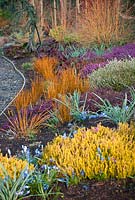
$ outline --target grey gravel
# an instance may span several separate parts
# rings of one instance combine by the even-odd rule
[[[0,57],[0,115],[2,112],[10,103],[15,97],[20,90],[21,90],[24,83],[24,79],[23,78],[19,72],[15,70],[14,66],[7,60],[3,57]]]

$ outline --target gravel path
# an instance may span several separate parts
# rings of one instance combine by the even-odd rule
[[[25,84],[25,79],[22,73],[17,69],[16,68],[12,62],[8,59],[0,56],[0,116],[12,102],[18,94],[23,88]]]

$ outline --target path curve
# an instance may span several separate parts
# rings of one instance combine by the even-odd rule
[[[2,115],[5,111],[12,103],[19,94],[23,89],[25,85],[25,78],[23,74],[16,68],[13,62],[4,56],[0,56],[0,115]]]

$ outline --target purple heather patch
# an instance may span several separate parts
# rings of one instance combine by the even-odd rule
[[[81,71],[81,76],[84,77],[85,77],[93,72],[93,71],[105,66],[107,63],[108,62],[103,62],[99,63],[94,63],[86,65]]]
[[[52,101],[51,100],[49,101],[44,101],[46,102],[43,101],[40,103],[34,106],[30,107],[28,107],[29,112],[33,112],[31,113],[35,114],[43,112],[46,112],[50,110],[52,110]]]
[[[92,61],[94,59],[98,58],[102,58],[106,60],[113,60],[115,58],[119,59],[117,60],[131,57],[135,57],[135,43],[129,43],[131,44],[127,44],[122,46],[114,47],[111,49],[107,49],[102,56],[100,56],[96,55],[96,53],[92,51],[87,51],[87,52],[82,58],[82,59]]]
[[[92,60],[96,58],[97,57],[96,53],[89,50],[89,51],[86,52],[85,55],[84,54],[81,58],[84,60]]]
[[[116,58],[117,59],[119,60],[122,59],[133,57],[135,57],[135,43],[133,44],[125,44],[127,45],[112,48],[112,50],[110,51],[107,50],[104,54],[103,57],[108,60],[112,60]]]
[[[90,51],[88,51],[82,59],[87,60],[92,62],[94,58],[95,60],[98,59],[102,59],[106,61],[104,62],[103,61],[100,63],[92,63],[88,64],[85,66],[84,67],[81,71],[81,75],[82,77],[86,77],[87,75],[92,73],[93,71],[99,69],[97,68],[103,67],[108,63],[107,61],[110,61],[116,58],[117,60],[124,59],[132,57],[135,57],[135,43],[131,44],[127,44],[123,46],[115,47],[114,47],[110,50],[106,50],[104,54],[101,56],[97,56],[94,52]]]

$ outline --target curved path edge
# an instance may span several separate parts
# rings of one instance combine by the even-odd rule
[[[0,56],[0,57],[4,59],[12,65],[16,72],[20,74],[23,80],[23,84],[21,88],[17,94],[15,96],[10,102],[9,104],[8,102],[8,104],[3,110],[0,114],[0,117],[3,113],[4,115],[5,110],[11,105],[16,98],[21,92],[24,88],[26,81],[24,76],[22,72],[16,68],[16,67],[13,62],[6,57],[4,56]]]

